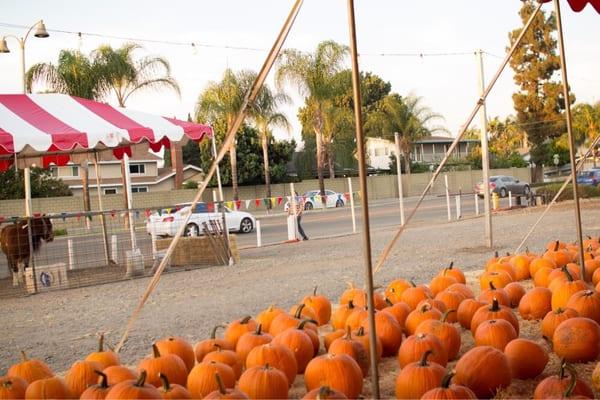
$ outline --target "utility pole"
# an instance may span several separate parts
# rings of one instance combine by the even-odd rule
[[[485,231],[485,236],[486,246],[490,248],[493,246],[492,226],[490,204],[489,175],[489,155],[487,129],[487,117],[485,100],[481,99],[482,104],[479,112],[481,120],[481,142],[482,164],[483,179],[482,184],[484,192],[484,209]],[[483,52],[481,49],[477,52],[479,64],[479,80],[480,94],[483,95],[485,88],[484,74],[483,57]]]

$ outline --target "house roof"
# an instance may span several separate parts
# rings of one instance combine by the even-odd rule
[[[413,143],[417,144],[436,143],[452,143],[455,139],[454,137],[438,136],[427,136],[420,139],[413,142]],[[477,139],[461,139],[460,142],[479,142],[479,140]]]
[[[154,185],[159,183],[174,176],[176,172],[169,169],[169,171],[165,171],[154,179],[151,177],[131,177],[132,184],[137,185]],[[106,178],[101,180],[100,186],[122,186],[122,178]],[[203,172],[203,170],[193,165],[186,165],[183,169],[184,173],[191,170],[196,172],[196,174],[199,173]],[[81,188],[82,186],[81,180],[77,180],[75,184],[69,184],[69,188]],[[90,180],[89,187],[96,187],[95,181]]]

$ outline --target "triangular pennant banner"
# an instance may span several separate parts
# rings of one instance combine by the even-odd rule
[[[78,213],[76,216],[77,221],[80,221],[81,215],[81,213]]]
[[[64,222],[66,219],[66,214],[67,213],[63,212],[61,214],[62,221]]]
[[[234,208],[233,207],[233,203],[232,201],[229,201],[225,202],[226,207],[230,209]]]
[[[327,195],[323,195],[325,196],[322,196],[322,201],[327,202]]]
[[[140,214],[139,210],[136,210],[135,213],[135,218],[138,219],[139,219],[140,215]]]
[[[350,201],[350,193],[346,192],[345,194],[344,192],[344,198],[345,196],[346,200]]]
[[[215,210],[215,204],[212,202],[208,203],[207,204],[207,211],[210,212],[214,212]]]
[[[248,209],[249,209],[251,201],[252,200],[245,200],[245,208]]]
[[[114,210],[113,209],[110,213],[111,217],[114,218],[115,217],[116,211]]]
[[[255,199],[255,206],[258,207],[260,206],[261,200],[262,199]]]
[[[269,207],[270,205],[270,200],[269,198],[265,198],[264,197],[263,202],[266,207]]]
[[[236,210],[240,210],[241,208],[241,200],[236,200],[238,201],[235,201]]]
[[[146,209],[145,212],[146,217],[150,217],[151,213],[151,210],[150,209]]]
[[[277,205],[281,205],[283,198],[282,196],[278,196],[277,199]]]

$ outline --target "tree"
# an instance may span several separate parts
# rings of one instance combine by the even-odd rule
[[[37,167],[33,167],[31,171],[30,179],[31,183],[31,198],[68,196],[72,196],[72,193],[68,186],[60,179],[52,177],[49,170]],[[14,170],[8,170],[0,173],[0,200],[17,199],[22,199],[25,197],[24,184],[24,178],[23,171],[19,170],[16,174]]]
[[[323,138],[325,102],[330,101],[335,90],[331,80],[342,68],[342,64],[348,52],[348,47],[332,41],[325,41],[320,43],[314,53],[309,54],[293,49],[288,49],[281,53],[278,63],[275,80],[280,89],[286,81],[296,86],[300,94],[305,97],[306,108],[311,118],[311,127],[314,133],[316,141],[317,163],[317,172],[323,203],[325,198],[325,188],[323,174],[324,159]]]
[[[261,137],[261,144],[263,156],[263,162],[264,178],[267,197],[271,197],[268,145],[272,138],[272,134],[271,127],[280,127],[285,128],[289,133],[291,126],[286,116],[282,113],[278,111],[278,107],[291,101],[289,97],[283,93],[273,93],[267,85],[263,85],[254,103],[251,107],[250,114]]]
[[[557,41],[554,36],[556,28],[556,21],[553,14],[547,17],[542,11],[535,18],[517,50],[511,59],[510,64],[514,72],[514,80],[519,88],[518,92],[513,94],[514,107],[517,113],[517,121],[522,127],[531,146],[532,161],[541,166],[544,156],[543,147],[548,142],[564,133],[564,122],[560,115],[565,107],[565,100],[562,95],[561,84],[552,80],[555,72],[560,69],[560,60],[556,53]],[[533,0],[526,0],[519,13],[524,23],[529,19],[535,8]],[[510,43],[514,43],[523,28],[519,28],[510,32],[509,37]],[[573,102],[575,97],[571,96],[569,101]]]
[[[573,130],[576,143],[580,145],[585,144],[590,145],[600,133],[600,101],[592,105],[584,103],[576,105],[573,109]],[[596,145],[592,152],[594,169],[596,166]]]
[[[218,133],[221,135],[225,135],[233,125],[235,119],[241,110],[246,93],[250,90],[251,86],[255,79],[256,73],[249,71],[243,71],[235,73],[230,69],[226,69],[221,82],[210,82],[200,95],[196,104],[195,117],[196,121],[204,121],[212,124],[215,134],[217,134],[217,129],[222,129]],[[229,158],[231,166],[230,173],[234,200],[238,200],[239,196],[238,191],[238,179],[236,147],[236,140],[230,147],[230,156]],[[241,131],[237,131],[235,136],[237,137]],[[217,121],[224,122],[224,124],[217,124]]]

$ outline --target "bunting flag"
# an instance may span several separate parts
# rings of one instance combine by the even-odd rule
[[[321,202],[321,195],[317,194],[313,197],[313,201],[315,201],[319,203]]]
[[[81,217],[81,213],[77,213],[76,218],[79,223]]]
[[[262,199],[255,199],[255,206],[258,207],[260,206],[261,200]]]
[[[282,201],[283,201],[283,197],[282,196],[278,196],[277,199],[277,205],[281,205]]]
[[[116,213],[116,212],[115,210],[111,210],[110,213],[111,217],[114,218]]]
[[[344,192],[344,196],[348,202],[349,201],[351,200],[350,195],[351,197],[350,193],[346,192],[345,194]]]
[[[140,214],[139,210],[136,210],[135,213],[135,218],[138,219],[139,219],[140,215]]]
[[[238,201],[235,201],[236,210],[240,210],[241,208],[241,200],[236,200]]]
[[[265,198],[264,197],[263,202],[266,207],[269,207],[270,205],[270,200],[269,198]]]
[[[233,201],[228,201],[226,202],[225,203],[226,207],[230,209],[234,208],[233,207]]]
[[[63,222],[66,221],[66,213],[64,212],[61,213],[61,218]]]
[[[147,218],[150,217],[151,213],[151,210],[150,209],[146,209],[145,212],[145,214]]]
[[[162,209],[159,208],[157,211],[159,216],[162,216]]]
[[[0,222],[4,222],[5,221],[5,217],[1,216],[0,217]]]
[[[166,210],[167,214],[170,214],[172,210],[172,208],[167,208]]]
[[[214,212],[215,210],[215,204],[213,202],[209,202],[208,204],[207,202],[207,211],[210,212]]]
[[[245,207],[247,211],[250,207],[251,200],[245,200]]]

